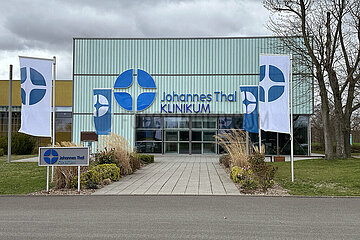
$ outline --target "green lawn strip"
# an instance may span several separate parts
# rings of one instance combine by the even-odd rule
[[[6,162],[7,156],[2,156],[0,159],[0,194],[25,194],[42,190],[46,188],[46,167],[39,167],[37,162],[13,162],[9,164]],[[35,155],[18,155],[12,155],[12,160],[27,158],[37,156]]]
[[[316,196],[360,196],[360,159],[350,158],[352,159],[339,160],[341,159],[333,160],[315,159],[295,161],[294,164],[294,170],[295,182],[291,183],[291,175],[290,162],[284,162],[270,163],[279,168],[275,176],[275,180],[283,187],[289,190],[289,193],[293,195]]]

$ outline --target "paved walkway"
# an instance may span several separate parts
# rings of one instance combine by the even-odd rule
[[[115,182],[95,192],[94,195],[110,194],[111,195],[200,195],[240,195],[239,191],[219,164],[217,156],[197,156],[181,155],[171,156],[167,155],[165,156],[155,156],[155,163],[148,165],[137,171],[133,174],[123,178],[119,182]]]
[[[32,158],[27,158],[15,160],[11,160],[11,162],[39,162],[39,157],[30,157]]]

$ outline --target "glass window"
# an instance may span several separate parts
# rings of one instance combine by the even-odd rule
[[[268,154],[273,155],[277,154],[277,133],[273,132],[266,132],[262,131],[261,134],[261,141],[265,146],[265,154]]]
[[[234,128],[233,122],[231,117],[219,117],[219,129],[229,129]]]
[[[191,153],[194,154],[201,154],[201,143],[192,143],[192,148]]]
[[[142,153],[162,153],[162,143],[158,142],[136,142],[136,144],[135,144],[137,152]]]
[[[204,143],[203,146],[203,151],[204,155],[206,153],[216,153],[216,144],[214,143]]]
[[[207,128],[216,129],[217,127],[217,118],[215,117],[204,117],[203,126],[203,128]]]
[[[192,128],[202,128],[202,122],[200,121],[192,121]]]
[[[219,129],[242,129],[243,125],[243,117],[241,116],[237,117],[219,117]]]
[[[178,131],[165,131],[165,141],[178,141]]]
[[[136,141],[161,141],[162,139],[162,137],[161,130],[137,130],[136,133]]]
[[[202,131],[192,131],[192,141],[202,141]]]
[[[180,131],[180,141],[189,141],[189,131]]]
[[[55,124],[56,128],[56,132],[71,132],[72,122],[72,113],[70,112],[58,112],[56,113]]]
[[[165,153],[178,153],[178,143],[165,143]]]
[[[142,116],[141,116],[137,116],[136,121],[136,127],[139,128],[161,128],[161,117]]]
[[[182,154],[189,154],[189,143],[179,143],[179,153]]]
[[[189,128],[189,118],[187,117],[166,117],[164,118],[165,128]]]
[[[306,116],[302,116],[296,115],[298,116],[294,116],[294,154],[297,155],[308,155],[308,124],[309,118]],[[279,134],[279,144],[280,154],[289,155],[291,151],[291,147],[290,136],[289,134],[281,134],[283,133]]]
[[[215,141],[215,139],[216,131],[203,131],[203,140],[206,141]]]

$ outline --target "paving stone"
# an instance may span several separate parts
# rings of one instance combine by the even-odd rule
[[[174,156],[163,155],[155,157],[155,163],[146,166],[132,174],[123,178],[118,182],[113,183],[98,190],[93,194],[98,195],[107,194],[118,195],[205,195],[240,195],[239,191],[231,180],[227,175],[218,162],[218,156],[204,156],[178,155]]]

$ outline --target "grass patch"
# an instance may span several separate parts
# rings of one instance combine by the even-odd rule
[[[25,194],[33,192],[42,190],[46,188],[46,167],[39,167],[37,162],[11,162],[9,165],[7,162],[7,156],[0,156],[0,194]],[[12,155],[12,160],[20,159],[38,156],[36,155]]]
[[[295,183],[291,182],[291,175],[290,162],[282,162],[270,163],[279,168],[275,176],[275,180],[283,187],[289,190],[289,193],[293,195],[318,196],[360,196],[360,159],[352,158],[343,160],[339,159],[334,160],[316,159],[294,161],[294,169]]]

